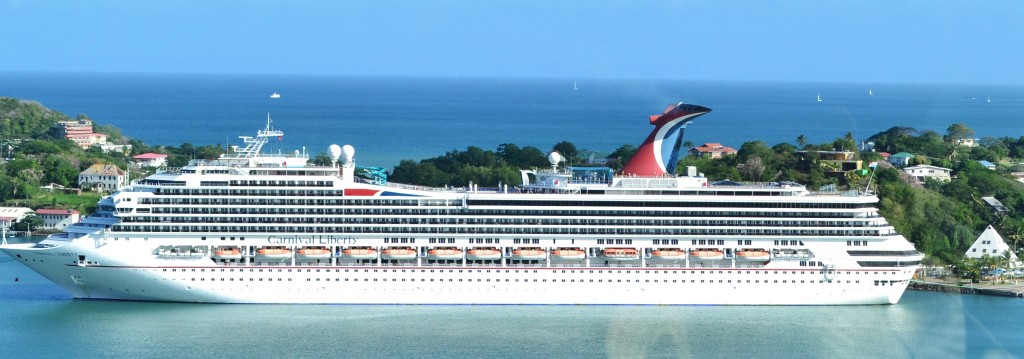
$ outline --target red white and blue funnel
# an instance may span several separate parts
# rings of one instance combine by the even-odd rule
[[[685,127],[697,117],[711,111],[711,109],[700,106],[681,103],[667,107],[662,114],[650,116],[650,123],[656,127],[639,148],[634,156],[624,167],[622,171],[623,175],[650,176],[659,176],[667,174],[674,175],[682,142]]]

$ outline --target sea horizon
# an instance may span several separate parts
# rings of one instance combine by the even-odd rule
[[[638,145],[651,129],[646,118],[679,101],[713,109],[687,128],[686,139],[695,143],[718,142],[737,149],[745,142],[759,140],[769,145],[792,143],[802,134],[812,143],[826,143],[849,132],[859,141],[897,125],[943,134],[948,126],[961,121],[976,131],[978,138],[1024,135],[1017,123],[1024,110],[1024,86],[994,85],[698,81],[633,79],[472,78],[326,75],[224,75],[0,72],[0,96],[31,100],[73,117],[83,113],[99,124],[117,126],[124,135],[153,146],[241,144],[237,136],[250,136],[263,127],[269,112],[275,127],[285,132],[284,141],[266,146],[273,151],[290,152],[304,149],[312,155],[325,152],[330,144],[352,144],[356,149],[356,159],[360,164],[390,168],[403,159],[420,160],[475,146],[491,151],[504,142],[548,151],[557,141],[572,141],[578,148],[608,154],[623,145]],[[280,93],[282,98],[270,99],[272,93]]]

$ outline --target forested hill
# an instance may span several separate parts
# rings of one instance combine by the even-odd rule
[[[65,121],[69,120],[68,116],[59,112],[43,107],[39,102],[0,97],[0,135],[4,139],[24,138],[37,139],[47,138],[47,134],[52,125],[60,121]]]

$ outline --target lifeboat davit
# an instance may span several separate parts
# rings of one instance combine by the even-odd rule
[[[736,252],[736,259],[743,261],[767,261],[770,257],[768,252],[764,250],[741,250]]]
[[[388,260],[406,260],[415,259],[417,255],[416,251],[409,247],[389,247],[383,251],[382,258]]]
[[[516,260],[543,260],[547,257],[545,251],[539,248],[518,248],[514,250],[513,249],[511,259]]]
[[[371,247],[351,247],[343,250],[343,255],[348,258],[357,259],[377,259],[377,251]]]
[[[602,256],[609,260],[627,261],[639,259],[639,251],[634,248],[607,248],[602,251]]]
[[[242,256],[239,248],[235,247],[220,247],[215,250],[213,256],[216,259],[231,259],[240,260]]]
[[[551,251],[551,256],[553,260],[580,260],[586,258],[586,252],[579,248],[557,248]]]
[[[467,259],[472,260],[496,260],[501,259],[502,255],[501,251],[496,248],[492,247],[477,247],[469,250],[467,254]]]
[[[267,247],[263,247],[257,250],[256,253],[257,257],[272,259],[283,259],[290,258],[292,251],[286,247],[280,246],[269,246]]]
[[[666,260],[675,261],[684,259],[686,253],[682,250],[677,248],[661,248],[651,251],[651,259],[656,260]]]
[[[328,248],[324,247],[303,247],[297,250],[297,255],[307,258],[321,259],[324,258],[330,258],[332,253]]]
[[[720,260],[724,259],[724,254],[721,250],[713,249],[698,249],[690,252],[690,259],[696,261],[709,261]]]
[[[462,257],[463,251],[455,247],[439,247],[428,250],[427,255],[428,259],[435,260],[460,260]]]

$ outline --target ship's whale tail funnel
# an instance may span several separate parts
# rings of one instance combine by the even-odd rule
[[[674,175],[679,156],[685,127],[697,117],[711,111],[711,109],[700,106],[680,103],[667,107],[662,114],[650,116],[650,123],[656,127],[639,148],[636,153],[624,167],[622,171],[623,175],[650,176],[659,176],[667,174]]]

